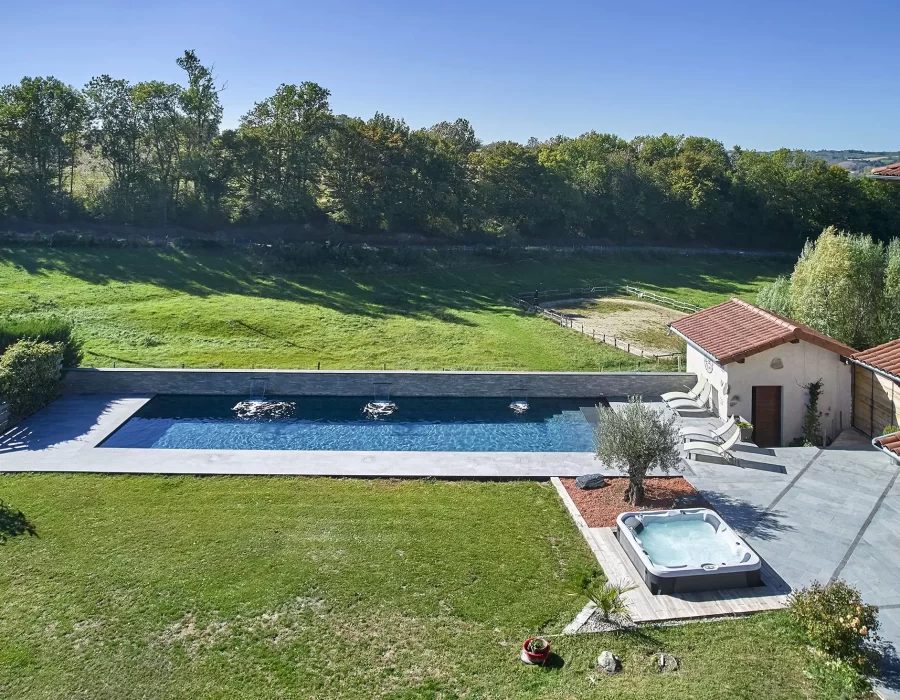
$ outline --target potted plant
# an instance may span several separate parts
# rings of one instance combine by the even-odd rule
[[[546,661],[550,652],[550,642],[546,639],[542,637],[533,637],[526,640],[523,645],[523,661],[530,664],[543,665]]]
[[[752,440],[753,426],[750,422],[741,418],[736,421],[736,425],[740,428],[740,438],[742,442],[749,442]]]

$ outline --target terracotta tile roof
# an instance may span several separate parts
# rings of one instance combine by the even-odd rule
[[[900,459],[900,432],[896,432],[873,439],[873,445],[884,451],[892,454],[895,458]]]
[[[900,178],[900,163],[894,163],[888,165],[875,168],[872,169],[871,174],[875,176],[884,177],[895,177]]]
[[[856,353],[850,357],[852,361],[880,371],[900,381],[900,338],[870,349]]]
[[[853,355],[854,349],[808,327],[764,310],[737,298],[725,302],[674,321],[669,326],[724,365],[750,356],[791,341],[803,340],[844,356]]]

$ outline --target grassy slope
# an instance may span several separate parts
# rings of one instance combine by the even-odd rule
[[[223,478],[22,475],[0,477],[0,491],[8,504],[25,512],[39,535],[15,537],[0,549],[0,698],[84,697],[88,698],[429,698],[434,697],[511,698],[809,698],[802,647],[779,613],[729,622],[647,630],[634,635],[557,638],[553,642],[566,664],[553,670],[524,667],[516,659],[520,640],[534,631],[559,632],[583,603],[565,592],[565,576],[590,565],[593,558],[548,484],[273,478]],[[604,648],[611,648],[626,661],[623,674],[590,683],[592,663]],[[675,675],[659,675],[652,667],[652,654],[664,648],[682,659],[683,669]]]
[[[635,284],[705,306],[736,294],[752,299],[759,285],[786,269],[783,263],[726,257],[676,257],[657,259],[627,257],[565,258],[503,262],[473,257],[470,266],[448,270],[434,268],[386,273],[328,270],[290,275],[260,273],[240,252],[190,254],[152,250],[60,249],[0,249],[0,314],[62,313],[73,319],[88,351],[84,364],[96,366],[133,366],[314,367],[318,361],[325,368],[464,369],[586,370],[633,368],[635,359],[543,320],[520,314],[503,303],[504,294],[525,289],[578,286],[595,283]]]

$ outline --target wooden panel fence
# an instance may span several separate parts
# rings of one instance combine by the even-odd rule
[[[885,427],[891,425],[900,425],[900,383],[899,383],[859,365],[855,365],[853,380],[853,426],[870,437],[881,435]]]

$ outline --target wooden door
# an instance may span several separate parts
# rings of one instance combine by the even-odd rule
[[[760,447],[771,447],[782,446],[782,388],[778,386],[753,386],[752,391],[752,404],[753,442]]]

